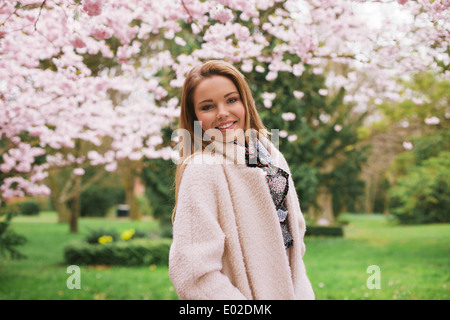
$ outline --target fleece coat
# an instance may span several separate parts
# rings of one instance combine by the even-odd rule
[[[286,251],[282,238],[280,225],[263,170],[245,166],[245,148],[232,143],[213,142],[210,146],[216,151],[215,156],[207,152],[191,158],[184,171],[179,189],[177,207],[173,228],[173,242],[170,250],[169,265],[169,275],[180,299],[218,299],[222,300],[239,299],[269,300],[282,299],[314,299],[314,294],[303,263],[305,223],[291,176],[289,176],[289,190],[286,200],[289,229],[294,240],[294,245]],[[264,137],[261,141],[273,157],[276,165],[291,174],[283,155]]]

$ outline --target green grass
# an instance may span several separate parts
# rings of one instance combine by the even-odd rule
[[[450,279],[449,275],[450,259],[450,224],[443,224],[408,226],[400,226],[390,223],[382,215],[343,215],[350,223],[345,229],[345,238],[339,239],[328,239],[322,238],[306,239],[307,251],[304,258],[309,278],[312,282],[317,299],[384,299],[388,300],[397,299],[407,300],[414,299],[449,299]],[[381,289],[368,289],[366,282],[373,273],[367,273],[367,268],[372,265],[378,266],[380,271]]]
[[[75,289],[71,290],[67,288],[66,281],[71,274],[66,273],[67,269],[63,259],[63,248],[65,243],[84,239],[88,229],[103,228],[109,229],[114,228],[121,232],[131,228],[152,230],[158,227],[155,221],[138,222],[119,219],[115,220],[87,218],[79,220],[79,234],[69,234],[68,224],[58,224],[54,213],[45,213],[37,217],[17,217],[13,219],[12,227],[18,233],[27,237],[28,243],[18,249],[29,257],[25,260],[6,260],[0,258],[0,300],[5,299],[134,299],[176,299],[177,295],[168,277],[167,267],[152,266],[140,267],[115,267],[93,266],[81,266],[81,290]]]
[[[450,279],[449,275],[450,259],[450,224],[442,224],[411,226],[398,226],[390,223],[381,215],[347,215],[341,216],[350,223],[345,227],[345,238],[305,238],[307,251],[304,258],[308,274],[318,299],[449,299]],[[69,290],[66,285],[67,278],[71,275],[66,273],[67,266],[63,261],[63,247],[65,243],[82,239],[89,228],[114,228],[121,231],[131,228],[154,230],[158,225],[153,221],[136,222],[120,219],[104,219],[84,218],[79,221],[80,234],[69,234],[67,224],[58,224],[54,213],[46,212],[37,217],[15,217],[11,226],[19,233],[27,237],[28,243],[18,249],[29,257],[25,260],[6,260],[0,257],[0,299],[176,299],[177,296],[168,276],[167,267],[158,266],[134,267],[125,267],[81,266],[81,289]],[[367,268],[374,264],[380,268],[381,289],[368,289],[366,283],[371,274],[367,274]]]

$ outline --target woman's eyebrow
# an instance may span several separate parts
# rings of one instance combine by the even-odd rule
[[[204,100],[198,103],[198,105],[199,105],[206,102],[213,102],[213,100],[211,99],[207,99],[205,100]]]
[[[198,103],[199,106],[201,104],[207,102],[209,103],[214,101],[211,99],[207,99],[205,100],[204,100]],[[230,92],[224,95],[224,99],[225,98],[233,94],[239,93],[235,91],[231,91],[233,92]]]
[[[231,92],[230,92],[225,95],[224,94],[224,98],[228,97],[228,96],[233,94],[238,92],[233,91]]]

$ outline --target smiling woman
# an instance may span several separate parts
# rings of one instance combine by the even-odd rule
[[[259,132],[265,132],[265,127],[259,117],[251,91],[242,73],[231,65],[222,61],[213,60],[192,69],[187,77],[183,87],[181,106],[181,113],[179,121],[179,128],[186,131],[181,133],[182,137],[182,150],[188,150],[185,154],[179,154],[182,158],[181,163],[187,157],[195,153],[200,147],[195,139],[199,138],[201,145],[201,149],[207,148],[208,141],[202,141],[204,134],[205,128],[212,130],[216,129],[220,134],[216,127],[225,125],[227,120],[231,118],[230,114],[224,113],[230,118],[225,118],[223,113],[217,114],[223,118],[210,120],[211,116],[206,114],[212,111],[217,112],[217,103],[220,102],[225,105],[234,107],[235,103],[243,107],[245,116],[240,115],[239,124],[240,128],[249,129],[253,129]],[[200,121],[205,122],[201,124],[201,129],[197,138],[197,125]],[[237,131],[237,127],[235,127],[233,131]],[[227,108],[228,112],[231,108]],[[194,95],[196,95],[196,101]],[[218,138],[222,140],[220,136]]]
[[[214,76],[204,80],[196,87],[193,95],[195,108],[195,115],[200,122],[204,131],[211,129],[219,129],[223,134],[223,141],[229,141],[234,140],[234,133],[236,129],[244,130],[245,126],[245,109],[238,91],[234,83],[228,78],[224,76]]]
[[[194,148],[196,135],[200,135],[202,149],[189,155],[180,155],[176,174],[173,237],[169,260],[169,274],[180,299],[314,299],[314,293],[307,277],[303,261],[305,224],[288,166],[283,156],[267,138],[267,132],[258,114],[250,89],[243,76],[234,66],[223,61],[212,60],[195,67],[188,73],[183,88],[179,126],[183,132],[182,141]],[[194,129],[195,124],[201,122],[201,133]],[[221,161],[222,157],[232,161]],[[214,150],[214,156],[209,151]]]

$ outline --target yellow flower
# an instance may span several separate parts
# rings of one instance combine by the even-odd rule
[[[107,235],[100,237],[98,240],[99,243],[101,244],[105,244],[109,242],[112,242],[113,240],[112,236],[105,236]]]
[[[130,230],[126,230],[122,233],[121,237],[123,240],[127,240],[131,239],[135,232],[135,230],[133,229],[128,229]]]

